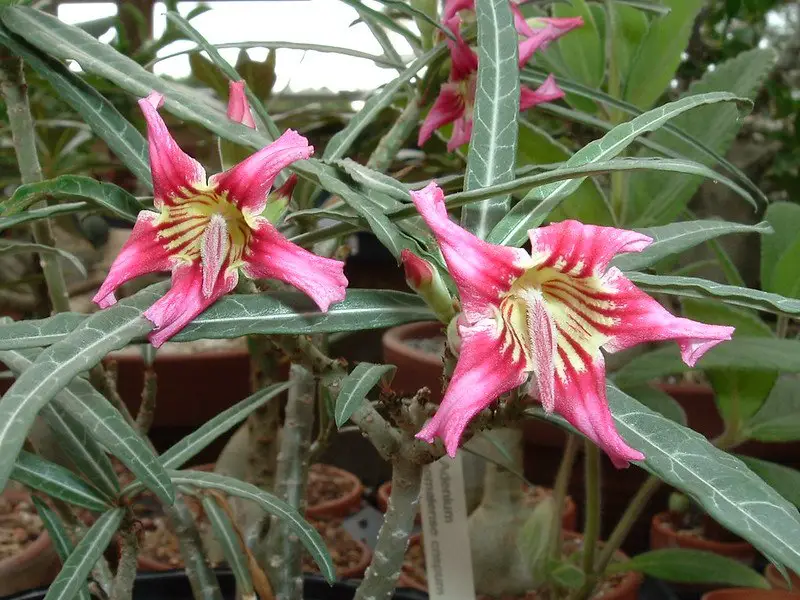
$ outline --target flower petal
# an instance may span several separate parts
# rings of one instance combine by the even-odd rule
[[[655,300],[639,289],[617,269],[612,267],[606,276],[606,282],[618,290],[613,299],[618,307],[616,311],[620,317],[612,332],[612,338],[603,347],[610,352],[616,352],[647,341],[675,340],[679,345],[684,362],[692,367],[704,353],[722,341],[730,340],[734,331],[733,327],[705,324],[681,317],[676,317],[670,313]]]
[[[617,254],[627,252],[639,252],[653,242],[650,237],[633,231],[583,224],[572,219],[531,230],[529,234],[532,246],[532,254],[539,267],[552,267],[572,277],[602,276],[607,268],[609,263]]]
[[[422,146],[432,135],[434,131],[447,124],[454,122],[464,114],[465,108],[464,98],[459,92],[459,86],[451,83],[447,83],[442,85],[438,96],[422,124],[420,128],[418,139],[418,146]]]
[[[308,144],[308,140],[293,130],[287,130],[281,137],[227,171],[215,175],[210,178],[210,183],[216,187],[216,192],[221,194],[227,192],[229,201],[245,212],[256,215],[262,212],[267,201],[267,196],[278,173],[285,167],[298,160],[309,158],[313,154],[314,148]]]
[[[159,229],[156,225],[159,215],[151,211],[143,210],[139,214],[130,236],[111,266],[108,274],[99,290],[92,300],[102,308],[113,305],[116,301],[114,291],[126,282],[144,274],[160,271],[169,271],[171,267],[170,254],[158,238]]]
[[[213,295],[218,280],[227,261],[231,243],[230,236],[225,218],[220,213],[215,213],[210,217],[203,233],[200,245],[202,272],[202,283],[203,295],[207,298]]]
[[[473,125],[472,115],[465,112],[455,121],[450,139],[448,140],[447,147],[448,151],[453,151],[465,144],[470,142]]]
[[[542,103],[549,102],[562,98],[565,94],[559,87],[555,81],[555,77],[551,74],[546,79],[536,90],[532,90],[528,87],[524,85],[520,86],[520,110],[523,111]]]
[[[449,48],[451,61],[451,70],[449,80],[456,82],[462,81],[468,78],[478,71],[478,56],[461,36],[460,31],[460,18],[456,16],[446,22],[446,26],[452,31],[456,39],[455,41],[447,37],[446,42]]]
[[[432,443],[436,437],[442,438],[449,455],[455,456],[462,435],[470,421],[482,410],[503,394],[521,385],[527,377],[528,362],[511,332],[500,327],[498,320],[489,317],[472,325],[464,324],[459,325],[461,337],[460,356],[446,393],[435,415],[415,437]]]
[[[252,231],[252,237],[243,256],[245,263],[242,268],[247,277],[277,279],[291,285],[305,293],[319,306],[322,311],[327,311],[330,304],[343,300],[348,282],[343,272],[344,262],[318,256],[292,243],[282,236],[273,225],[265,219],[258,219]]]
[[[229,84],[229,101],[227,109],[227,115],[230,120],[240,123],[248,127],[255,129],[255,124],[245,90],[245,81],[231,81]]]
[[[451,274],[458,288],[463,310],[469,322],[473,322],[492,313],[492,308],[509,289],[512,282],[524,272],[524,264],[530,260],[524,250],[487,243],[459,226],[448,217],[442,190],[433,182],[421,190],[411,192],[411,197],[421,215],[434,234],[441,249]]]
[[[185,197],[187,189],[200,185],[204,185],[206,181],[206,173],[200,163],[182,151],[169,132],[157,109],[163,104],[163,95],[153,91],[147,98],[138,100],[144,114],[147,124],[150,161],[154,191],[154,205],[159,210],[164,203],[171,204],[172,196]]]
[[[618,433],[608,406],[605,383],[605,368],[602,354],[586,361],[578,369],[568,361],[564,361],[565,371],[556,378],[555,412],[559,414],[607,453],[609,457],[617,468],[627,467],[630,461],[644,460],[644,454],[630,447]]]
[[[238,281],[238,274],[236,270],[231,270],[222,277],[217,277],[211,294],[206,295],[203,290],[203,275],[202,268],[197,262],[180,264],[172,273],[172,287],[143,314],[156,328],[148,337],[153,346],[158,347],[181,330],[196,317],[225,294],[234,289]]]
[[[444,8],[443,21],[448,21],[458,14],[458,12],[462,10],[475,10],[474,0],[446,0]]]

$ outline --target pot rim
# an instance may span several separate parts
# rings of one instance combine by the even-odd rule
[[[677,531],[663,523],[669,519],[669,511],[663,511],[653,516],[651,522],[652,527],[660,533],[669,538],[680,539],[691,539],[699,545],[704,547],[708,550],[720,554],[742,553],[750,551],[755,552],[754,548],[748,541],[732,542],[724,542],[702,538],[689,534],[680,535]]]
[[[348,513],[348,507],[352,506],[356,507],[360,505],[364,490],[363,484],[358,476],[348,470],[332,465],[325,463],[314,463],[323,465],[327,468],[335,470],[349,479],[354,482],[349,492],[337,498],[321,502],[317,504],[306,506],[305,515],[311,518],[322,519],[334,516],[346,516]]]
[[[403,341],[415,337],[427,338],[443,334],[444,324],[438,321],[421,321],[392,327],[385,332],[382,337],[383,347],[395,353],[406,356],[413,360],[441,368],[443,364],[441,357],[432,353],[424,352],[408,345]]]
[[[221,348],[189,353],[161,353],[157,354],[153,364],[165,363],[188,362],[200,362],[210,360],[215,360],[221,358],[249,358],[249,351],[245,348]],[[111,352],[106,360],[110,359],[118,363],[131,363],[136,364],[145,362],[140,353],[118,352]]]
[[[798,593],[787,590],[752,588],[722,588],[705,593],[700,600],[757,600],[762,597],[765,600],[797,600],[800,596]]]

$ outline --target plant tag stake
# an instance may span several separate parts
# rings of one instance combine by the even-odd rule
[[[424,468],[421,495],[424,546],[429,597],[433,600],[474,600],[475,598],[464,486],[464,479],[461,455],[459,454],[453,459],[446,456]]]

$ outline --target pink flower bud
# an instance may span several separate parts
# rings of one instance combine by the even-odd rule
[[[411,288],[418,292],[424,285],[430,285],[433,279],[434,273],[432,268],[428,262],[416,255],[408,249],[401,250],[401,261],[404,268],[406,280]]]
[[[229,85],[229,101],[227,111],[227,115],[230,120],[240,123],[248,127],[255,129],[255,124],[245,92],[245,81],[231,81]]]

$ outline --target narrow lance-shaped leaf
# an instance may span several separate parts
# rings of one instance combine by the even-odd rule
[[[268,513],[284,521],[312,556],[327,580],[332,582],[335,577],[334,567],[323,540],[318,532],[311,526],[291,507],[271,494],[267,493],[253,485],[228,477],[213,473],[190,471],[170,471],[171,480],[177,485],[186,485],[204,489],[215,489],[230,495],[253,501]]]
[[[8,216],[19,213],[39,200],[48,197],[76,197],[85,198],[89,203],[106,210],[118,217],[134,223],[137,216],[143,207],[135,197],[125,190],[113,184],[101,182],[89,177],[72,175],[65,175],[53,179],[21,186],[15,190],[13,194],[2,206],[2,214]]]
[[[600,139],[590,143],[577,152],[567,161],[566,166],[575,166],[612,158],[616,156],[631,144],[636,137],[657,129],[669,120],[686,111],[698,106],[723,102],[734,102],[743,107],[753,106],[750,101],[730,94],[717,92],[688,97],[665,105],[647,112],[630,121],[617,126]],[[521,245],[526,239],[526,233],[530,228],[540,225],[552,209],[556,207],[560,201],[577,188],[584,179],[580,178],[552,184],[535,189],[519,202],[494,229],[488,238],[493,242],[508,245]]]
[[[253,582],[249,571],[247,558],[243,550],[243,543],[234,525],[214,498],[209,495],[204,495],[202,499],[203,508],[214,533],[214,537],[220,545],[226,561],[233,572],[237,585],[237,591],[244,600],[255,597]]]
[[[71,253],[63,249],[43,244],[6,239],[0,240],[0,256],[7,254],[29,253],[46,254],[52,255],[67,260],[82,276],[86,277],[87,273],[85,267],[78,257]]]
[[[708,240],[733,233],[749,233],[753,232],[768,234],[772,232],[772,228],[765,222],[754,225],[749,225],[716,220],[697,220],[685,222],[675,223],[659,227],[637,229],[642,233],[653,238],[653,243],[641,252],[625,254],[614,259],[612,264],[622,270],[636,270],[645,268],[652,265],[662,259],[682,252]]]
[[[89,204],[85,202],[75,202],[43,207],[39,209],[32,209],[17,215],[9,217],[0,217],[0,232],[24,223],[53,217],[61,215],[70,214],[84,211],[90,208]]]
[[[65,528],[57,514],[44,502],[35,496],[33,496],[32,501],[42,522],[50,537],[54,547],[62,563],[66,562],[69,556],[74,550],[74,546]],[[77,595],[78,600],[91,600],[87,584],[79,588]]]
[[[173,469],[179,468],[221,435],[244,420],[251,413],[279,395],[290,387],[290,383],[286,382],[272,385],[250,396],[206,422],[199,428],[179,441],[160,456],[160,460],[164,468]]]
[[[67,469],[23,450],[18,456],[11,474],[11,478],[29,487],[40,491],[50,497],[57,498],[68,503],[95,511],[104,511],[110,507],[100,492]]]
[[[335,420],[337,427],[342,427],[365,400],[366,396],[372,388],[380,382],[382,378],[388,374],[393,374],[396,369],[396,365],[379,365],[368,363],[360,363],[353,370],[342,382],[341,389],[336,401],[335,410]]]
[[[56,395],[50,407],[71,417],[80,424],[100,444],[107,449],[141,481],[143,485],[156,492],[163,488],[162,475],[163,471],[156,456],[143,438],[128,423],[112,405],[82,377],[76,377]],[[28,353],[21,351],[0,351],[0,360],[17,373],[27,372],[32,368],[33,358]]]
[[[48,81],[58,93],[58,97],[69,104],[107,145],[110,149],[147,189],[152,189],[151,173],[149,168],[147,143],[142,135],[108,100],[78,75],[72,72],[64,65],[0,29],[0,42],[15,54],[20,57],[42,77]]]
[[[120,526],[125,512],[123,508],[116,508],[101,515],[89,529],[78,543],[63,565],[61,570],[55,580],[49,587],[44,600],[70,600],[75,597],[86,582],[88,576],[97,561],[106,549]]]
[[[786,499],[797,507],[800,507],[800,471],[789,467],[771,462],[742,455],[737,455],[745,464]]]
[[[470,140],[464,188],[468,191],[513,180],[516,157],[520,87],[518,61],[518,38],[514,26],[511,6],[507,0],[475,0],[478,29],[478,69],[472,135]],[[488,199],[480,203],[466,206],[462,212],[462,226],[484,239],[506,213],[510,205],[510,199],[507,195]]]
[[[0,453],[9,459],[17,456],[36,415],[40,409],[82,372],[94,366],[109,352],[120,348],[151,331],[153,326],[142,314],[165,288],[166,284],[156,284],[109,308],[90,317],[72,333],[40,354],[32,365],[24,371],[0,401]],[[150,487],[164,503],[171,504],[174,498],[174,490],[161,465],[156,461],[149,465]],[[4,486],[13,465],[12,460],[5,460],[0,463],[0,486]],[[80,384],[82,380],[78,378],[75,383]]]
[[[761,311],[792,316],[800,315],[800,300],[789,298],[776,294],[764,292],[744,287],[721,284],[703,279],[690,277],[652,275],[638,272],[625,272],[626,276],[644,290],[652,292],[695,298],[703,298],[716,299],[728,304],[750,308]]]

